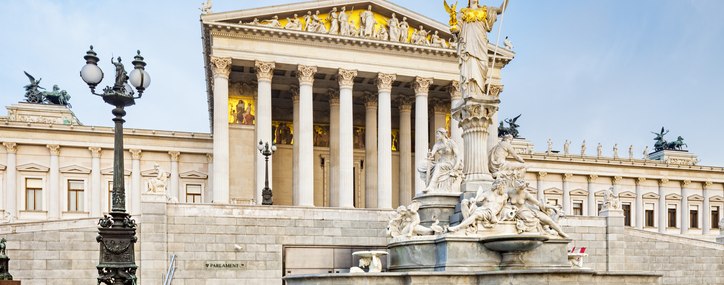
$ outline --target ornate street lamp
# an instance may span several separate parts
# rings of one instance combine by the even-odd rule
[[[257,148],[260,152],[265,158],[266,167],[265,170],[265,186],[262,191],[262,205],[273,205],[272,194],[272,190],[269,186],[269,167],[268,163],[269,161],[269,157],[277,150],[276,145],[272,144],[271,147],[268,142],[264,143],[260,140]]]
[[[106,215],[99,221],[99,234],[96,238],[100,245],[100,259],[97,267],[98,273],[97,282],[109,285],[136,285],[136,271],[138,267],[135,263],[134,245],[137,241],[135,222],[126,211],[125,204],[123,142],[123,118],[126,114],[124,108],[135,104],[135,99],[141,98],[142,93],[150,84],[150,76],[145,70],[145,64],[139,50],[132,63],[135,69],[128,75],[125,70],[120,57],[111,60],[115,67],[115,80],[114,85],[105,87],[102,94],[95,93],[95,87],[100,83],[104,76],[102,71],[97,65],[99,59],[93,49],[90,45],[90,49],[84,57],[86,64],[80,71],[80,76],[90,87],[92,94],[102,97],[105,102],[115,107],[112,111],[115,123],[112,204],[110,216]],[[129,84],[129,80],[138,93],[137,97]]]

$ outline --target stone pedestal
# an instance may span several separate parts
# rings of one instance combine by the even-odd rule
[[[697,155],[694,154],[687,151],[667,150],[662,150],[649,154],[649,158],[652,160],[656,160],[661,161],[667,164],[678,165],[696,165],[699,161]]]
[[[161,193],[143,193],[141,196],[141,214],[138,218],[139,225],[138,228],[138,249],[143,257],[143,263],[139,271],[139,284],[162,284],[162,276],[166,273],[167,257],[168,259],[167,243],[157,237],[167,234],[167,199],[165,194]]]
[[[493,251],[486,249],[480,241],[480,237],[468,237],[444,236],[436,240],[436,256],[435,271],[485,271],[498,270],[501,258],[499,254]]]
[[[459,203],[460,195],[459,193],[430,193],[428,194],[423,194],[416,197],[412,200],[420,202],[420,207],[418,211],[421,221],[421,225],[429,227],[434,222],[435,218],[439,220],[441,226],[449,225],[450,217],[454,214],[456,207]]]
[[[599,216],[605,217],[606,221],[606,271],[622,271],[626,270],[625,257],[626,259],[625,251],[624,230],[625,232],[624,223],[624,215],[622,209],[604,209],[600,212]]]

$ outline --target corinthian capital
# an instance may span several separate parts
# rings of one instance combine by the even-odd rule
[[[430,78],[416,77],[415,81],[413,85],[415,92],[416,96],[425,96],[428,94],[430,85],[432,84],[433,80],[434,79]]]
[[[290,87],[291,99],[292,97],[293,102],[298,102],[300,98],[299,91],[299,86],[294,86],[294,85]]]
[[[56,144],[52,144],[54,145],[46,145],[46,146],[49,150],[51,155],[56,156],[58,156],[60,152],[60,146]]]
[[[168,154],[170,155],[172,163],[173,162],[179,162],[180,152],[176,151],[169,151]]]
[[[339,105],[340,103],[340,98],[339,91],[336,89],[329,88],[327,93],[329,97],[329,101],[330,105]]]
[[[462,99],[462,94],[460,89],[460,85],[459,81],[451,81],[451,83],[448,87],[448,90],[450,94],[452,100],[458,100]]]
[[[8,153],[16,153],[17,151],[17,144],[13,142],[4,142],[3,145]]]
[[[498,97],[500,94],[504,89],[503,85],[488,85],[489,90],[488,95],[495,97]]]
[[[354,79],[357,75],[357,71],[355,70],[351,70],[339,69],[338,74],[338,80],[340,87],[346,87],[350,88],[352,87],[354,83]]]
[[[141,159],[142,151],[141,149],[129,149],[130,154],[131,152],[132,158],[133,160],[137,160]]]
[[[256,61],[255,64],[257,79],[257,80],[261,81],[265,80],[266,81],[271,81],[273,76],[273,71],[275,67],[275,63],[273,62],[268,62]]]
[[[365,92],[364,95],[364,103],[367,108],[377,108],[378,104],[378,95],[371,92]]]
[[[412,105],[414,101],[410,96],[402,95],[400,95],[397,99],[398,109],[401,111],[408,111],[408,112],[412,110]]]
[[[298,71],[297,75],[300,84],[313,84],[314,80],[314,75],[315,75],[317,71],[317,67],[313,66],[309,66],[299,65],[298,67]]]
[[[218,57],[212,56],[210,59],[213,75],[215,77],[220,77],[228,79],[231,70],[232,60],[230,57]]]
[[[391,92],[392,87],[392,83],[394,82],[396,78],[396,74],[390,74],[378,73],[378,76],[376,82],[379,92],[387,91],[385,92]]]
[[[102,148],[98,147],[89,147],[89,149],[91,152],[93,158],[100,158],[101,154]]]

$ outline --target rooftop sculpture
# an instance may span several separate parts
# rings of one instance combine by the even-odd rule
[[[519,118],[520,118],[522,114],[519,114],[519,115],[513,118],[504,119],[504,121],[501,121],[499,126],[498,129],[498,135],[499,137],[503,137],[505,135],[510,135],[514,137],[512,138],[519,138],[519,133],[518,128],[521,126],[516,123]],[[504,123],[508,123],[508,127],[504,127]]]
[[[670,150],[677,150],[682,151],[684,146],[688,147],[684,142],[684,137],[678,136],[677,140],[670,142],[666,141],[664,136],[670,132],[663,127],[662,127],[660,132],[652,132],[655,136],[654,140],[655,142],[654,147],[655,151]]]
[[[28,78],[30,82],[28,85],[24,86],[26,92],[25,95],[25,99],[27,103],[43,104],[60,105],[65,106],[72,107],[69,102],[71,96],[64,90],[61,90],[57,85],[53,85],[52,91],[40,91],[40,89],[46,90],[39,85],[42,78],[36,80],[34,77],[26,72],[24,72]]]

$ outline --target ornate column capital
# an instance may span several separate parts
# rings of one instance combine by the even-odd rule
[[[378,105],[378,95],[371,92],[364,92],[364,103],[366,108],[369,109],[376,109]]]
[[[647,178],[643,177],[639,177],[635,179],[635,183],[637,186],[642,184],[643,183],[647,181]]]
[[[100,158],[101,156],[101,154],[102,148],[98,147],[89,147],[89,149],[91,152],[93,158]]]
[[[704,182],[704,186],[703,188],[705,189],[710,187],[713,186],[714,183],[711,181],[706,181]]]
[[[433,79],[431,78],[416,77],[413,86],[415,93],[416,96],[427,96],[429,92],[429,88],[433,81]]]
[[[208,163],[212,163],[213,161],[213,155],[212,153],[208,153],[206,154],[207,162]]]
[[[257,78],[257,80],[262,81],[271,81],[273,76],[273,71],[275,67],[275,63],[273,62],[269,62],[255,61],[255,66]]]
[[[661,186],[662,186],[668,183],[669,183],[669,179],[667,178],[663,178],[658,181],[660,187]]]
[[[129,149],[129,153],[131,153],[133,161],[134,160],[140,160],[142,155],[142,150],[140,149]]]
[[[376,84],[379,91],[380,92],[391,92],[392,87],[392,83],[394,82],[396,78],[396,74],[392,74],[378,73],[377,79],[376,80]]]
[[[587,177],[588,182],[592,182],[591,183],[598,179],[598,175],[594,174],[592,174]]]
[[[489,89],[488,95],[491,96],[495,97],[499,97],[500,93],[502,93],[504,89],[504,86],[502,85],[493,85],[489,84],[487,85]]]
[[[329,97],[329,104],[331,105],[335,105],[335,106],[340,104],[340,97],[338,89],[334,89],[330,88],[327,93]]]
[[[563,181],[570,181],[570,180],[573,176],[573,174],[571,173],[564,173],[562,176]]]
[[[398,109],[401,111],[406,111],[410,112],[412,111],[412,107],[413,99],[409,96],[403,95],[401,95],[397,97],[396,102],[397,100]]]
[[[210,56],[210,60],[212,71],[214,77],[220,77],[228,80],[230,74],[232,63],[232,59],[229,57],[220,57]]]
[[[290,89],[291,97],[294,103],[299,102],[300,97],[299,92],[299,86],[293,85],[289,87],[291,88]]]
[[[13,153],[13,154],[17,152],[17,144],[13,142],[4,142],[3,145],[8,153]]]
[[[537,173],[537,177],[540,178],[538,179],[546,177],[548,173],[544,171],[541,171]]]
[[[172,163],[173,162],[178,162],[181,153],[178,151],[169,151],[168,154],[170,155]]]
[[[307,84],[312,85],[314,81],[314,75],[315,75],[317,71],[317,67],[315,66],[310,66],[298,65],[298,69],[297,76],[300,84]]]
[[[341,88],[342,87],[351,88],[354,84],[354,79],[357,75],[357,71],[353,70],[339,69],[338,72],[338,82]]]
[[[615,185],[619,184],[623,178],[620,176],[613,176],[615,177],[611,177],[612,184]]]
[[[685,180],[681,181],[681,186],[682,188],[685,187],[689,186],[691,183],[691,181],[687,179],[688,180]]]
[[[451,106],[449,101],[441,100],[437,99],[439,100],[435,100],[432,102],[433,112],[436,113],[446,113],[450,111],[451,110]]]
[[[460,85],[459,81],[453,80],[449,86],[448,87],[448,91],[450,94],[452,100],[461,100],[462,98],[462,94],[460,89]]]
[[[60,152],[60,145],[54,144],[50,144],[45,146],[49,149],[51,156],[58,156]]]

